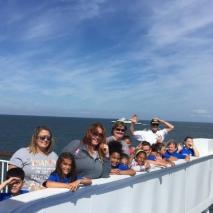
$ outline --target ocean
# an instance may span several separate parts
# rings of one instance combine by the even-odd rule
[[[0,153],[5,152],[9,152],[13,153],[18,149],[22,147],[28,146],[30,142],[35,127],[42,125],[46,125],[52,129],[55,140],[55,150],[58,154],[64,146],[71,141],[75,139],[82,139],[86,130],[92,123],[97,122],[101,122],[106,129],[107,135],[110,135],[111,129],[113,124],[111,121],[116,119],[85,118],[58,117],[40,116],[30,116],[8,115],[0,115]],[[175,139],[178,143],[182,143],[183,139],[187,136],[191,136],[195,138],[213,138],[213,123],[183,122],[177,122],[169,121],[176,127],[172,132],[168,134],[165,140],[166,141],[170,139]],[[136,128],[138,130],[146,128],[149,128],[149,121],[142,120],[142,125],[137,125]],[[133,139],[134,146],[137,142]]]

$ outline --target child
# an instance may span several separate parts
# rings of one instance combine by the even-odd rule
[[[135,175],[135,171],[129,168],[128,165],[122,164],[121,163],[122,150],[117,142],[110,142],[109,145],[109,149],[111,164],[111,174],[114,175],[128,175],[133,176]]]
[[[125,153],[122,153],[121,156],[120,163],[118,167],[118,169],[122,170],[126,170],[129,169],[129,165],[130,159],[129,155]]]
[[[11,169],[7,171],[6,177],[6,181],[3,182],[0,186],[0,192],[4,187],[8,186],[9,193],[0,193],[0,201],[8,199],[14,196],[15,196],[29,192],[27,190],[23,190],[21,189],[23,185],[24,181],[25,174],[23,170],[20,168],[11,168]]]
[[[146,152],[143,152],[145,151],[138,149],[140,150],[137,150],[135,154],[135,158],[133,159],[131,164],[131,168],[137,172],[146,171],[149,169],[150,169],[150,165],[148,161],[147,162],[147,157]]]
[[[73,155],[67,152],[63,152],[65,153],[61,153],[56,163],[56,167],[55,171],[51,173],[48,179],[45,184],[46,187],[55,188],[67,188],[71,190],[72,191],[76,191],[80,184],[85,185],[89,185],[92,183],[91,179],[87,178],[82,178],[77,176],[76,174],[76,170],[75,161]]]
[[[185,161],[189,161],[190,160],[190,156],[188,155],[186,155],[186,156],[182,154],[177,152],[177,144],[174,139],[172,139],[168,142],[167,146],[167,150],[163,157],[163,158],[173,160],[171,161],[175,161],[179,159],[185,159]]]
[[[131,156],[133,156],[135,151],[135,147],[133,145],[132,147],[132,142],[130,136],[126,135],[123,137],[124,144],[125,143],[128,147],[128,154]]]

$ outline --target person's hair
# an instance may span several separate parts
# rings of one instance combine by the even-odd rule
[[[11,177],[15,177],[20,178],[23,182],[25,175],[25,174],[23,170],[23,169],[16,167],[14,168],[12,168],[7,171],[6,175],[6,179],[9,179]]]
[[[126,155],[126,153],[122,153],[121,158],[122,159],[128,159],[129,161],[130,157],[127,153]]]
[[[158,143],[155,143],[151,145],[151,150],[154,152],[158,152]]]
[[[82,141],[83,141],[84,144],[89,144],[91,142],[93,135],[93,134],[97,132],[97,128],[101,128],[103,132],[103,136],[100,143],[106,143],[106,136],[105,129],[102,124],[97,122],[98,123],[93,123],[87,130],[84,136]]]
[[[165,147],[167,146],[163,143],[157,143],[155,147],[156,148],[156,152],[158,152],[159,153],[163,147]]]
[[[117,128],[121,126],[124,127],[125,133],[127,129],[127,128],[124,122],[120,121],[116,121],[112,127],[111,132],[112,136],[114,131],[116,128]]]
[[[143,153],[145,155],[145,159],[147,156],[146,152],[140,149],[136,151],[135,154],[135,158],[141,153]]]
[[[172,144],[175,145],[176,150],[177,148],[177,144],[175,140],[173,139],[169,140],[167,143],[167,147]]]
[[[94,133],[97,133],[97,128],[100,128],[101,129],[103,133],[103,137],[100,139],[100,143],[97,145],[96,149],[98,152],[102,160],[103,156],[104,158],[103,154],[100,149],[100,144],[106,144],[106,133],[105,129],[101,123],[97,122],[98,123],[93,123],[87,130],[82,140],[84,144],[89,145],[91,144],[92,138]]]
[[[189,139],[193,139],[193,137],[189,136],[188,136],[184,138],[184,142],[185,142]]]
[[[128,135],[124,135],[123,140],[127,139],[131,140],[131,137]]]
[[[113,141],[108,144],[109,148],[109,153],[110,155],[115,152],[119,153],[121,156],[123,153],[122,148],[122,144],[121,143],[116,141]]]
[[[37,144],[36,142],[38,138],[39,133],[43,130],[45,130],[49,132],[50,136],[50,142],[48,148],[47,146],[46,154],[48,154],[52,152],[53,148],[54,141],[51,129],[46,126],[39,126],[37,127],[36,127],[32,136],[31,142],[29,146],[29,151],[33,153],[34,154],[38,152]]]
[[[149,146],[151,149],[151,144],[150,143],[146,141],[142,141],[142,146]]]
[[[70,172],[67,176],[67,178],[71,178],[71,182],[72,181],[76,180],[77,175],[76,172],[76,166],[74,156],[70,153],[68,152],[64,152],[60,154],[56,163],[56,168],[54,172],[58,173],[58,174],[60,178],[64,178],[64,176],[62,170],[61,165],[65,158],[66,159],[72,160],[71,161],[71,170]]]

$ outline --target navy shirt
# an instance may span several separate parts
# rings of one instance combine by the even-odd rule
[[[48,178],[48,181],[50,181],[64,183],[72,183],[70,182],[77,180],[77,179],[81,179],[83,178],[76,176],[78,177],[67,177],[61,178],[57,172],[52,172]]]
[[[10,198],[13,197],[11,193],[9,192],[7,193],[0,193],[0,201],[2,201]],[[20,194],[24,194],[30,192],[27,190],[20,190]]]
[[[151,155],[147,156],[147,160],[156,161],[156,159],[157,161],[156,156],[149,154]]]
[[[125,164],[121,163],[115,166],[111,165],[112,170],[113,169],[115,169],[124,170],[122,171],[127,170],[129,169],[129,166]]]
[[[169,159],[171,157],[176,157],[178,159],[185,159],[186,156],[176,152],[176,151],[171,153],[167,151],[166,152],[163,156],[164,159]]]
[[[195,156],[194,151],[192,148],[188,148],[184,146],[180,153],[183,155],[188,156],[186,155]]]

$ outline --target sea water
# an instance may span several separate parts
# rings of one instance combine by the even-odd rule
[[[82,139],[84,135],[86,130],[91,124],[95,122],[99,122],[103,124],[106,129],[107,135],[111,135],[111,129],[113,124],[111,121],[116,119],[84,118],[56,117],[41,116],[28,116],[6,115],[0,115],[0,152],[13,152],[22,147],[28,146],[31,140],[31,137],[36,126],[45,125],[52,129],[55,140],[54,150],[59,154],[61,150],[66,144],[75,139]],[[213,138],[213,123],[207,123],[185,122],[179,122],[169,121],[176,127],[172,132],[168,134],[165,140],[166,142],[170,139],[175,139],[177,143],[182,143],[186,136],[191,136],[195,138]],[[136,129],[139,130],[146,128],[149,128],[149,121],[143,120],[141,125],[136,125]],[[134,139],[133,142],[135,146],[137,143]]]

